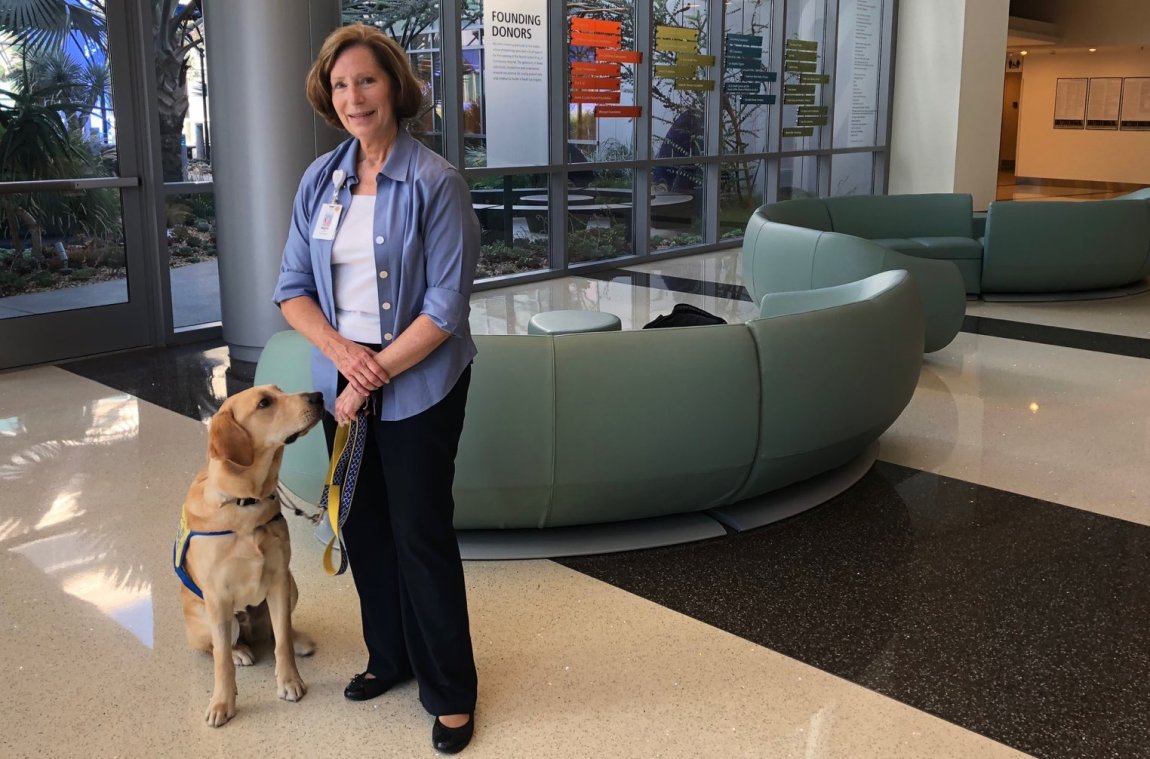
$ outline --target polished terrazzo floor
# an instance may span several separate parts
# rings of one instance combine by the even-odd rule
[[[970,302],[966,328],[949,347],[927,357],[917,392],[906,412],[880,440],[880,461],[862,481],[824,506],[759,530],[679,547],[557,561],[469,562],[466,568],[481,689],[476,738],[465,755],[479,757],[995,757],[1129,757],[1150,755],[1150,372],[1150,296],[1107,301],[1013,304]],[[207,419],[226,395],[244,383],[229,375],[226,348],[211,344],[124,354],[0,374],[0,669],[4,674],[0,756],[359,756],[431,756],[429,723],[410,684],[364,705],[345,702],[340,691],[363,660],[352,581],[324,575],[310,524],[291,516],[295,573],[302,592],[295,623],[320,641],[317,654],[299,665],[310,692],[298,705],[276,700],[270,656],[239,672],[238,717],[218,731],[200,724],[211,688],[211,660],[185,647],[170,545],[183,492],[204,458]],[[752,317],[755,309],[741,287],[736,250],[475,294],[471,321],[476,332],[523,333],[532,313],[560,308],[606,309],[634,329],[685,301],[734,321]]]

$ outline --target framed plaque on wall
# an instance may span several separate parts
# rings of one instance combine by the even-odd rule
[[[1086,115],[1086,129],[1104,129],[1117,130],[1122,96],[1122,79],[1117,77],[1091,78],[1089,82]]]
[[[1084,129],[1086,117],[1087,93],[1089,80],[1085,78],[1058,78],[1056,84],[1053,126],[1057,129]]]
[[[1121,130],[1133,130],[1150,131],[1150,77],[1132,77],[1123,79],[1122,102],[1119,125]]]

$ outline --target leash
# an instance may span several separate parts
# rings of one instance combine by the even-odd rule
[[[342,528],[349,515],[366,443],[367,421],[365,406],[348,425],[337,426],[327,477],[320,500],[320,508],[325,509],[333,534],[325,546],[322,565],[329,576],[343,575],[348,565],[347,551],[342,535]],[[332,555],[337,546],[340,554],[339,567],[335,567]]]

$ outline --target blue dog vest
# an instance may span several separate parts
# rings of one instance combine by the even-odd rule
[[[173,562],[175,573],[184,585],[199,598],[203,599],[203,593],[193,580],[184,567],[185,558],[192,538],[198,536],[220,536],[234,534],[234,531],[193,531],[188,529],[186,511],[182,510],[176,538],[173,549]],[[281,511],[262,525],[270,524],[278,519],[285,519]]]

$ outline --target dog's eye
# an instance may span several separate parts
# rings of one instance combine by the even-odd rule
[[[257,406],[258,409],[265,409],[271,406],[273,402],[271,398],[267,397],[262,397]]]

